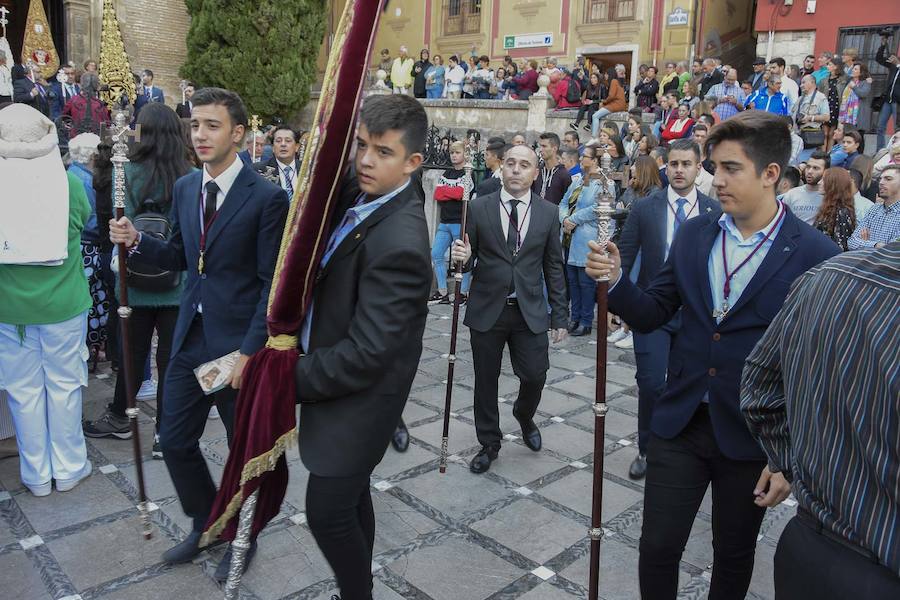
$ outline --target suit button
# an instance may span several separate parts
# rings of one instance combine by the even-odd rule
[[[717,332],[713,334],[712,339],[714,341],[718,341],[721,339],[721,335]]]
[[[207,278],[207,274],[202,274],[201,277],[201,279],[206,280]]]
[[[714,368],[710,368],[708,372],[708,373],[710,377],[715,377],[716,375],[716,369]]]

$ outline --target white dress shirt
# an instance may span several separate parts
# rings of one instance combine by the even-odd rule
[[[286,192],[288,188],[285,172],[286,167],[291,169],[291,189],[296,190],[297,174],[298,169],[293,161],[287,165],[276,158],[276,162],[279,172],[279,180],[282,187]]]
[[[529,189],[519,200],[517,207],[517,217],[519,226],[519,247],[523,246],[531,218],[530,204],[531,202],[531,190]],[[500,195],[501,205],[498,210],[500,211],[500,221],[503,232],[504,240],[507,239],[510,223],[510,217],[508,212],[511,212],[511,201],[515,197],[504,189],[506,188],[501,188]]]
[[[199,203],[201,230],[205,226],[203,218],[203,208],[205,204],[206,197],[206,184],[210,181],[214,181],[219,187],[216,199],[216,210],[218,211],[222,206],[229,191],[243,168],[243,163],[235,152],[231,165],[215,178],[210,175],[205,164],[204,164],[201,191],[204,201]],[[197,312],[202,313],[202,303],[198,303]]]
[[[699,215],[699,205],[697,191],[696,187],[692,187],[691,191],[687,195],[681,196],[675,192],[671,186],[667,186],[667,198],[668,204],[666,226],[666,245],[665,256],[667,259],[674,235],[674,231],[675,215],[678,209],[677,200],[682,197],[686,199],[688,203],[683,207],[686,215],[685,221],[681,223],[683,225],[686,221]]]

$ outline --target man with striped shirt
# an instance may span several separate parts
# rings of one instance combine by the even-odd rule
[[[883,200],[883,204],[877,204],[872,206],[858,224],[856,229],[848,241],[849,249],[876,248],[883,246],[887,243],[900,239],[900,165],[890,164],[885,167],[879,182],[879,197]]]
[[[801,275],[784,305],[746,361],[742,379],[741,407],[751,432],[767,453],[770,471],[783,473],[791,482],[799,505],[797,516],[789,522],[780,538],[774,564],[775,590],[777,600],[827,600],[900,598],[900,371],[900,242],[892,242],[875,250],[843,254]]]

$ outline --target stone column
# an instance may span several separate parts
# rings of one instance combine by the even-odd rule
[[[538,79],[539,90],[528,98],[529,105],[526,129],[527,129],[526,139],[531,141],[546,130],[547,124],[547,111],[549,110],[552,99],[547,90],[550,80],[547,75],[541,74]]]
[[[99,61],[99,49],[100,33],[99,28],[92,16],[92,0],[64,0],[66,35],[66,54],[69,61],[74,62],[77,68],[81,69],[84,61],[88,59]],[[99,0],[95,0],[98,5]]]

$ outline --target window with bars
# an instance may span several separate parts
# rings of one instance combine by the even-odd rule
[[[481,0],[444,0],[443,5],[443,35],[447,36],[480,33],[481,25]]]
[[[611,21],[633,20],[635,17],[635,0],[585,0],[584,11],[584,23],[601,23]]]

